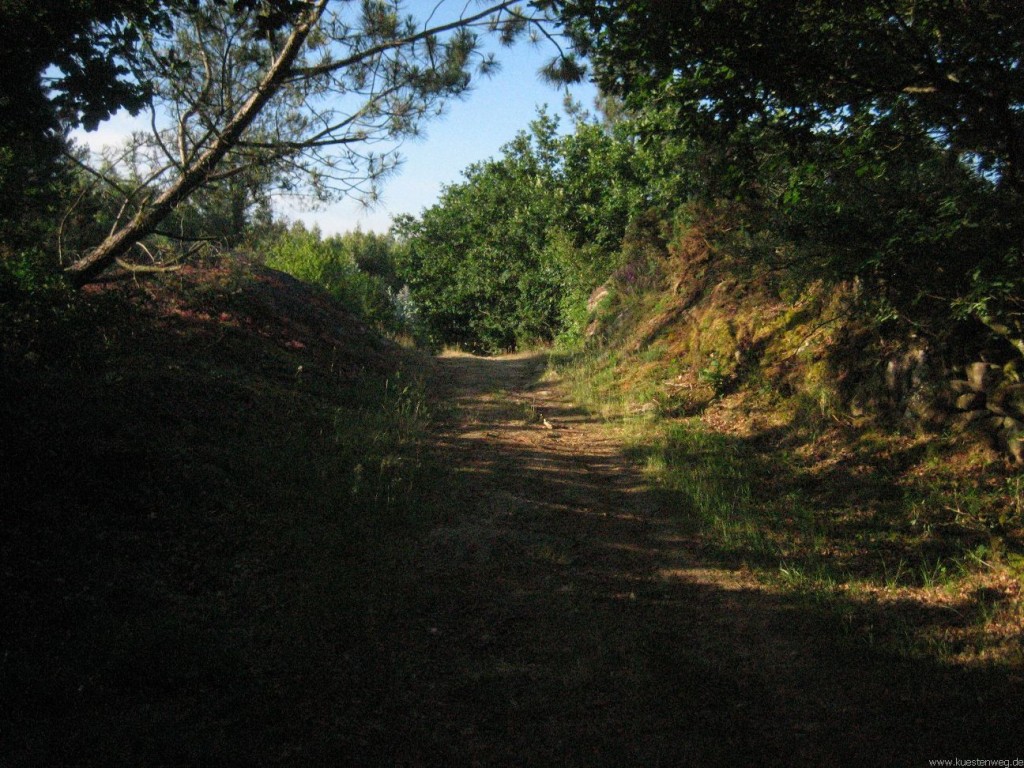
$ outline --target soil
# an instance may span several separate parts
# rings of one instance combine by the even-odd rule
[[[439,359],[433,385],[437,398],[454,404],[433,449],[459,480],[450,486],[450,515],[424,538],[412,565],[419,575],[388,652],[400,677],[379,726],[389,739],[374,760],[393,765],[683,766],[690,765],[926,765],[930,758],[1024,758],[1020,681],[996,669],[957,669],[892,657],[854,642],[833,621],[834,614],[767,587],[743,569],[723,568],[705,553],[687,512],[672,496],[647,486],[639,470],[624,457],[613,429],[574,407],[546,370],[543,354],[487,358],[450,354]]]

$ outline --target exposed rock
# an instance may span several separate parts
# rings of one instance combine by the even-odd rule
[[[983,392],[988,390],[997,381],[1000,370],[999,366],[983,362],[975,362],[966,366],[966,377],[972,388],[976,391]]]
[[[908,380],[905,370],[904,361],[901,359],[889,359],[886,365],[884,380],[886,390],[893,399],[897,401],[902,397],[905,391]]]
[[[984,409],[986,405],[986,398],[985,394],[981,392],[972,391],[958,396],[954,402],[954,406],[957,411],[972,411]]]
[[[1003,417],[1001,421],[1001,427],[998,431],[999,446],[1004,448],[1018,465],[1024,461],[1024,421],[1010,417]]]
[[[965,380],[952,380],[948,383],[952,392],[958,395],[972,393],[979,391],[973,387],[971,383]]]
[[[1012,417],[1005,416],[1000,418],[999,429],[1001,435],[1004,436],[1020,432],[1024,432],[1024,422]]]
[[[1004,384],[991,393],[988,398],[987,407],[994,412],[1001,415],[1024,419],[1024,384]]]
[[[986,410],[976,410],[955,414],[949,421],[950,426],[957,431],[962,432],[974,428],[976,429],[984,426],[983,420],[988,418],[992,415]]]
[[[884,376],[885,386],[897,413],[905,425],[913,429],[938,430],[946,426],[949,418],[948,412],[952,404],[947,381],[941,369],[932,358],[930,351],[926,346],[917,346],[899,357],[891,358],[887,363]]]
[[[1024,433],[1019,433],[1010,437],[1007,441],[1007,450],[1016,464],[1024,464]]]
[[[977,423],[980,434],[988,445],[995,450],[1001,450],[1001,445],[1000,434],[1003,428],[1002,417],[994,416],[988,412],[988,415],[983,417]]]
[[[1016,464],[1024,463],[1024,384],[1004,382],[1004,370],[997,365],[985,362],[976,362],[965,366],[966,379],[947,381],[947,391],[953,395],[952,407],[956,412],[948,422],[951,427],[961,432],[971,430],[986,438],[992,447],[1006,452]]]
[[[949,414],[947,410],[937,405],[935,400],[928,391],[918,390],[908,398],[906,409],[904,413],[904,420],[915,429],[922,429],[930,431],[938,431],[944,428],[949,420]]]

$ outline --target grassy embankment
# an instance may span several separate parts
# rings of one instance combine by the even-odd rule
[[[404,357],[323,296],[280,274],[218,267],[99,288],[80,296],[55,295],[4,304],[3,379],[4,464],[0,655],[0,762],[5,765],[252,764],[287,760],[310,764],[363,754],[369,762],[386,741],[378,726],[400,673],[388,651],[389,625],[401,607],[412,538],[437,512],[436,471],[421,448],[428,415],[422,389],[402,366]]]
[[[731,276],[721,253],[710,262],[698,234],[672,248],[646,283],[611,282],[609,295],[593,310],[592,338],[584,352],[553,357],[553,364],[569,381],[576,399],[619,429],[633,457],[659,486],[670,491],[677,514],[691,520],[708,544],[708,554],[730,564],[749,566],[769,583],[831,609],[852,638],[911,656],[924,656],[950,663],[990,663],[1019,669],[1024,661],[1024,607],[1020,587],[1024,572],[1024,477],[1005,457],[970,435],[894,429],[893,423],[848,406],[849,383],[876,365],[862,351],[856,360],[847,359],[860,331],[850,292],[829,292],[816,285],[785,295],[768,281]]]

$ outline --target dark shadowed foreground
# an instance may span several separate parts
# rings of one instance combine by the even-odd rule
[[[815,602],[768,589],[745,570],[722,567],[678,496],[650,488],[608,427],[570,405],[539,354],[489,359],[447,355],[429,367],[426,398],[409,376],[386,368],[396,350],[372,346],[344,314],[284,323],[283,294],[261,282],[237,286],[229,274],[223,287],[202,285],[184,303],[149,286],[123,328],[113,321],[96,350],[68,361],[63,346],[16,349],[1,413],[15,436],[2,445],[4,461],[0,650],[0,766],[449,766],[926,765],[929,758],[1024,758],[1020,681],[1002,668],[962,668],[889,657],[844,633]],[[312,312],[314,296],[296,302]]]

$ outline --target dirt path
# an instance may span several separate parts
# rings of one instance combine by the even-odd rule
[[[542,379],[546,361],[541,355],[481,359],[455,355],[439,359],[438,390],[457,405],[435,448],[455,472],[448,519],[425,539],[414,566],[420,573],[400,635],[388,651],[399,679],[385,717],[391,745],[387,762],[404,765],[666,766],[699,765],[926,765],[929,758],[1024,756],[1005,752],[1021,745],[1019,703],[1000,700],[994,673],[954,671],[888,658],[846,645],[826,617],[759,585],[746,574],[709,566],[683,510],[667,495],[652,490],[622,455],[611,431],[571,405],[556,383]]]

